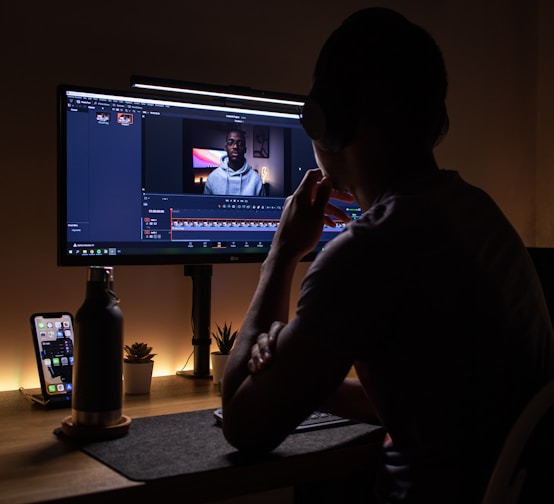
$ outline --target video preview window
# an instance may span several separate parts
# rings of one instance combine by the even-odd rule
[[[310,141],[301,129],[267,125],[199,120],[167,116],[150,116],[143,119],[143,184],[145,192],[167,194],[209,194],[226,195],[225,186],[241,178],[244,185],[246,176],[258,178],[263,186],[263,193],[250,193],[241,195],[256,196],[285,197],[293,192],[306,170],[316,166]],[[219,171],[220,192],[210,192],[206,189],[208,178]],[[244,170],[239,177],[230,168],[232,154],[242,150],[243,157],[236,171]],[[243,137],[231,132],[236,130],[243,131]],[[236,145],[243,143],[242,149]],[[230,147],[226,142],[232,143]]]

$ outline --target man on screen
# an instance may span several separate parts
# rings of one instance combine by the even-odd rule
[[[242,130],[235,129],[228,131],[226,136],[225,149],[227,154],[222,157],[220,166],[213,171],[207,178],[203,194],[222,195],[264,196],[265,193],[262,181],[259,175],[249,164],[245,158],[246,149],[245,134]]]

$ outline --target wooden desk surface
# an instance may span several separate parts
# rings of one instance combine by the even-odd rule
[[[52,432],[61,425],[61,420],[72,413],[69,408],[47,410],[33,404],[19,391],[0,392],[0,502],[13,504],[37,502],[73,496],[80,493],[97,492],[142,485],[127,479],[79,450],[74,449],[59,440]],[[221,397],[211,379],[200,379],[181,376],[154,377],[151,394],[143,396],[124,396],[122,413],[134,418],[214,408],[221,406]]]
[[[71,412],[69,408],[46,410],[33,404],[19,391],[0,392],[0,503],[18,504],[48,501],[86,503],[120,503],[134,497],[168,500],[170,495],[178,494],[188,502],[196,504],[251,493],[356,475],[366,475],[373,462],[370,450],[380,445],[380,441],[373,440],[338,449],[319,451],[306,456],[281,458],[265,464],[253,464],[246,467],[227,467],[224,472],[196,473],[144,483],[130,480],[75,447],[73,443],[61,441],[53,432]],[[180,376],[154,377],[150,395],[124,396],[123,414],[136,418],[219,408],[221,400],[218,390],[211,380]]]

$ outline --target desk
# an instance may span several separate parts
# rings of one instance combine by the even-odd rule
[[[44,410],[33,404],[18,391],[0,392],[0,502],[13,504],[49,501],[83,503],[88,502],[119,503],[138,495],[141,499],[167,497],[172,494],[190,503],[199,503],[314,482],[331,473],[337,478],[351,474],[355,470],[361,472],[371,467],[371,450],[376,448],[378,441],[366,442],[353,446],[319,452],[305,457],[284,458],[260,465],[229,467],[216,471],[190,474],[146,483],[130,480],[68,443],[57,438],[52,432],[61,425],[61,419],[71,413],[69,409]],[[123,414],[136,418],[218,408],[221,401],[217,388],[210,379],[201,379],[178,376],[154,377],[150,396],[124,396]]]

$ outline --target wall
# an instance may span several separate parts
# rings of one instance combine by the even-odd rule
[[[538,74],[537,97],[537,183],[536,187],[537,201],[537,246],[551,246],[554,242],[554,200],[552,196],[554,192],[554,150],[553,146],[554,130],[554,68],[552,64],[554,56],[554,3],[548,0],[541,0],[539,4],[540,8],[537,25],[538,33]]]
[[[313,63],[323,41],[343,17],[371,2],[354,0],[335,2],[319,0],[264,2],[245,0],[239,4],[220,1],[189,2],[161,0],[143,7],[129,0],[85,2],[15,2],[3,3],[0,19],[3,52],[1,89],[2,105],[0,164],[2,171],[2,280],[0,288],[2,303],[0,390],[39,386],[27,319],[33,311],[68,310],[75,313],[84,297],[86,270],[79,268],[57,268],[55,255],[56,171],[56,84],[67,83],[128,90],[130,75],[135,74],[299,93],[307,92]],[[537,76],[546,73],[546,52],[552,45],[553,33],[547,20],[538,22],[539,7],[551,15],[552,11],[546,0],[427,0],[384,0],[379,4],[395,8],[427,28],[442,46],[451,79],[449,103],[452,126],[448,140],[436,151],[442,167],[459,170],[463,177],[489,191],[530,246],[538,235],[542,245],[554,245],[550,203],[542,190],[550,181],[552,150],[546,136],[536,141],[538,99],[549,107],[541,112],[541,133],[551,128],[552,107],[546,86],[539,86],[541,93],[537,95]],[[154,374],[171,374],[183,366],[191,352],[191,281],[180,266],[116,268],[116,287],[125,316],[125,340],[150,342],[158,353]],[[258,265],[223,265],[214,267],[212,314],[214,322],[231,321],[238,328],[256,283]],[[543,204],[535,206],[536,186]],[[539,25],[541,51],[536,51]],[[298,282],[306,265],[299,267]],[[539,165],[540,180],[534,176]]]

